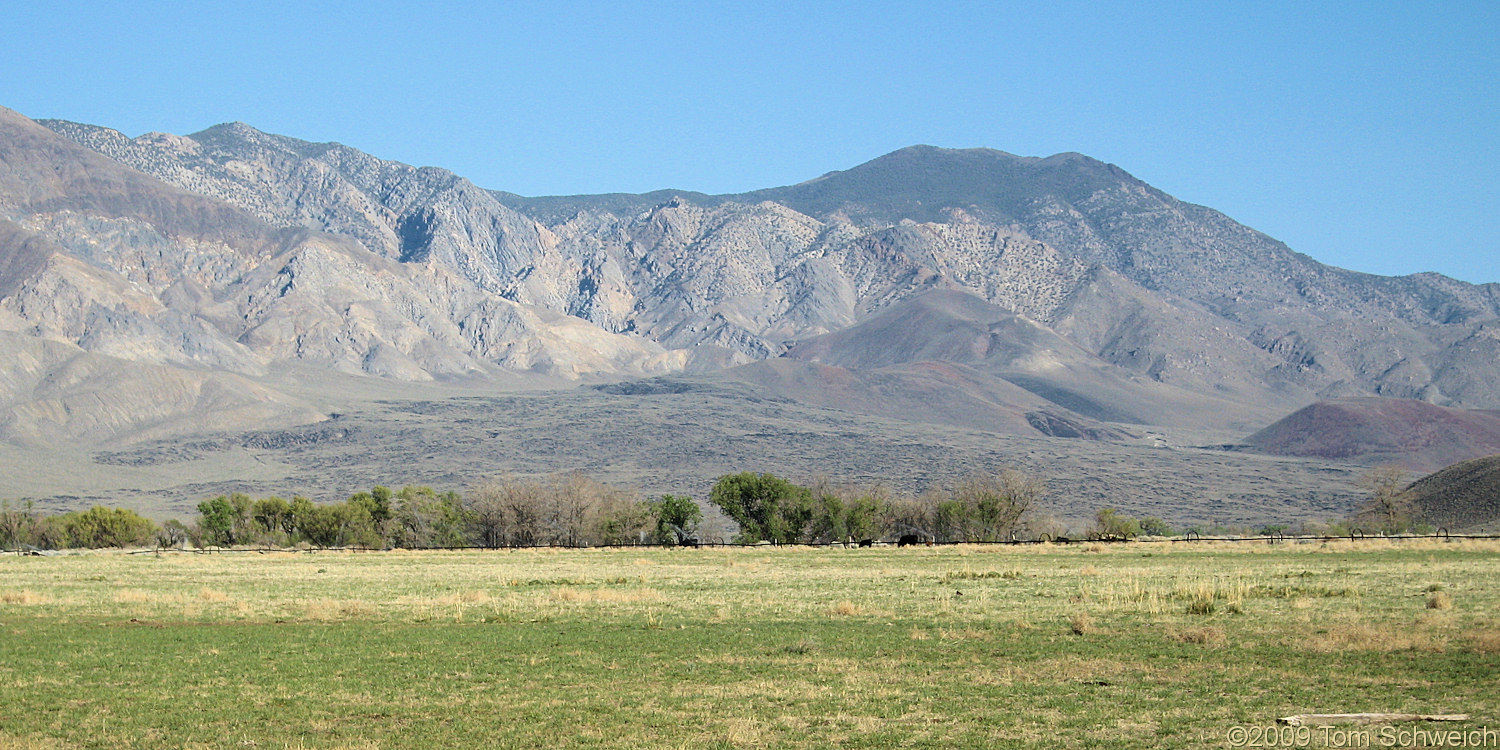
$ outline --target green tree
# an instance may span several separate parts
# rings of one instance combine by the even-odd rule
[[[741,529],[739,537],[744,542],[770,541],[776,543],[786,543],[796,541],[811,520],[813,513],[811,492],[806,488],[767,473],[744,472],[720,477],[711,490],[710,501],[738,523]]]
[[[33,532],[33,545],[45,549],[61,549],[69,547],[72,543],[64,516],[44,515],[39,517],[38,522]]]
[[[370,514],[373,522],[378,526],[383,524],[391,518],[393,493],[388,486],[378,485],[372,488],[371,495],[372,503],[370,507]]]
[[[341,546],[341,539],[347,519],[347,506],[341,507],[330,505],[315,505],[303,498],[305,505],[298,509],[297,518],[298,532],[304,540],[315,546],[324,548]],[[297,505],[297,497],[292,504]]]
[[[255,530],[270,544],[284,544],[290,540],[295,527],[290,504],[282,498],[274,496],[253,502],[251,516]]]
[[[147,543],[155,533],[156,527],[153,522],[128,509],[112,509],[96,506],[86,511],[69,513],[62,517],[62,523],[66,531],[70,546],[93,548],[138,546]]]
[[[937,503],[933,515],[932,531],[935,541],[945,542],[968,541],[969,537],[967,516],[964,505],[959,500],[948,499]]]
[[[309,535],[309,528],[318,527],[322,520],[317,518],[318,508],[310,499],[295,494],[289,504],[293,527],[292,542],[306,542],[318,546]]]
[[[852,539],[859,540],[870,539],[882,535],[883,527],[890,515],[893,498],[884,486],[837,485],[826,480],[818,480],[812,488],[812,518],[803,535],[805,540],[822,543]]]
[[[807,532],[808,537],[813,541],[823,543],[845,540],[851,535],[847,523],[847,508],[843,497],[834,488],[821,484],[813,488],[813,518]]]
[[[445,547],[466,546],[468,540],[465,534],[465,515],[461,497],[455,492],[436,493],[432,488],[423,486],[407,486],[395,494],[389,541],[397,547]]]
[[[0,549],[14,548],[26,544],[36,545],[36,532],[41,518],[29,500],[23,507],[17,508],[11,506],[10,501],[0,501]]]
[[[866,493],[857,497],[845,507],[845,524],[844,525],[848,535],[858,540],[874,538],[880,534],[880,522],[885,513],[888,503],[887,499],[876,493]]]
[[[689,496],[666,494],[651,502],[650,507],[651,513],[654,518],[655,538],[658,543],[675,545],[696,537],[697,529],[703,518],[702,511],[698,504]]]
[[[197,507],[200,517],[198,522],[201,529],[204,543],[217,546],[230,546],[246,541],[250,510],[253,503],[249,497],[240,493],[227,496],[222,495],[202,502]]]

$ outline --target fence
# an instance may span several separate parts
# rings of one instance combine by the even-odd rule
[[[1450,534],[1445,528],[1429,534],[1368,535],[1356,529],[1343,536],[1290,535],[1278,533],[1248,536],[1201,536],[1195,532],[1173,537],[1076,539],[1046,535],[1034,538],[991,541],[957,541],[905,544],[870,539],[868,544],[857,542],[738,543],[715,539],[680,545],[655,543],[580,545],[551,544],[482,546],[473,545],[389,548],[373,547],[334,547],[278,548],[268,547],[196,548],[176,547],[135,550],[128,554],[245,554],[345,552],[349,553],[390,552],[399,549],[411,551],[466,551],[536,549],[639,549],[662,548],[673,549],[791,547],[836,548],[912,546],[947,546],[968,545],[1001,546],[1095,544],[1126,544],[1133,545],[1199,543],[1234,543],[1255,542],[1273,544],[1298,544],[1379,540],[1398,541],[1424,539],[1455,540],[1500,539],[1500,534]],[[4,550],[0,553],[43,554],[50,552],[33,548],[25,550]]]

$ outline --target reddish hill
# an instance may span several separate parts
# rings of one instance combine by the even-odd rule
[[[1365,463],[1392,462],[1415,471],[1431,471],[1464,460],[1500,452],[1500,412],[1454,409],[1408,399],[1353,398],[1319,402],[1301,409],[1249,437],[1246,442],[1261,453],[1349,460]]]

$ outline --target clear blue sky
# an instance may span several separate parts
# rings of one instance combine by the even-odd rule
[[[111,126],[133,136],[153,130],[186,134],[226,120],[315,141],[336,140],[384,158],[452,169],[483,186],[530,195],[679,189],[727,193],[794,183],[910,145],[987,146],[1028,156],[1076,150],[1115,164],[1184,200],[1211,206],[1324,262],[1383,275],[1432,270],[1479,283],[1500,280],[1500,2],[1258,2],[818,3],[814,2],[490,3],[414,2],[61,2],[8,8],[6,44],[0,47],[0,104],[35,118],[55,117]]]

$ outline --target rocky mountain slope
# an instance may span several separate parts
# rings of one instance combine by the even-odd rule
[[[976,291],[991,303],[1028,315],[1124,369],[1170,383],[1208,390],[1243,381],[1283,390],[1292,398],[1373,395],[1415,398],[1441,404],[1483,407],[1497,406],[1496,369],[1484,366],[1500,357],[1500,284],[1471,285],[1429,273],[1392,279],[1327,267],[1208,208],[1183,203],[1111,166],[1074,153],[1036,159],[985,149],[958,150],[913,147],[802,184],[736,196],[688,197],[671,202],[712,212],[765,200],[814,218],[824,227],[816,251],[844,261],[840,268],[850,275],[849,257],[872,263],[880,278],[909,280],[892,293],[855,295],[868,310],[935,278]],[[623,196],[524,199],[500,196],[553,228],[574,226],[583,217],[608,217],[618,225],[634,226],[663,216],[659,193],[631,202]]]
[[[598,374],[646,374],[680,369],[685,357],[639,337],[613,334],[576,317],[494,295],[442,263],[412,263],[380,256],[346,236],[271,223],[223,200],[174,186],[66,139],[9,110],[0,110],[0,331],[10,331],[14,355],[0,365],[3,437],[24,442],[60,438],[95,441],[123,438],[180,418],[185,426],[212,419],[221,427],[262,426],[269,420],[307,421],[318,416],[294,400],[242,380],[266,376],[289,362],[347,373],[418,381],[513,371],[568,377]]]
[[[1471,285],[1434,275],[1383,278],[1326,267],[1208,208],[1182,203],[1117,168],[1074,153],[1034,159],[986,149],[913,147],[797,185],[723,197],[687,193],[529,198],[481,189],[454,173],[385,161],[338,144],[314,144],[233,123],[186,136],[149,134],[134,139],[107,128],[59,121],[37,123],[0,111],[0,327],[131,361],[255,377],[290,361],[350,373],[411,380],[532,372],[574,378],[703,372],[753,385],[773,395],[889,416],[1013,432],[1118,439],[1143,425],[1250,431],[1318,398],[1382,395],[1466,408],[1500,408],[1500,284]]]

